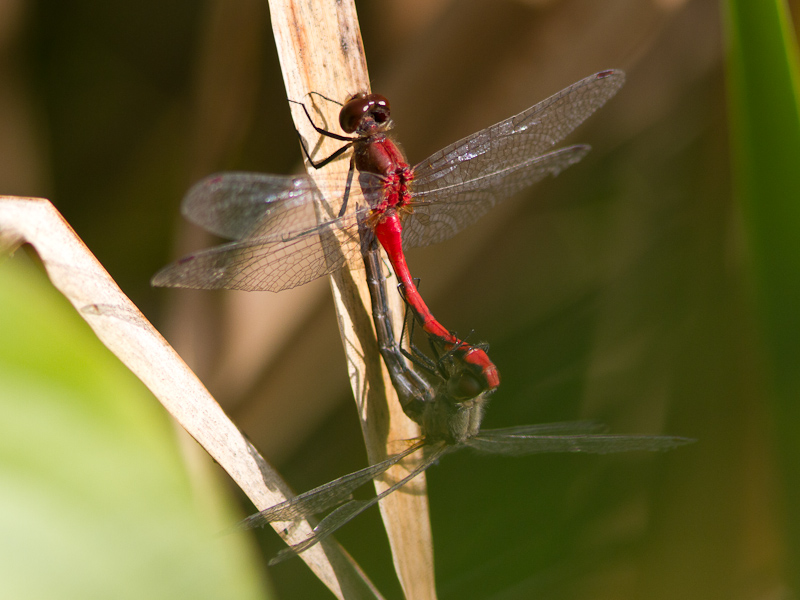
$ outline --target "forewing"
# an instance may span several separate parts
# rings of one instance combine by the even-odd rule
[[[214,174],[193,185],[182,202],[182,213],[187,219],[220,236],[238,240],[256,237],[267,239],[283,238],[312,230],[322,225],[338,226],[337,220],[346,197],[348,204],[348,213],[371,204],[363,194],[380,195],[381,186],[380,177],[368,175],[362,179],[362,185],[349,183],[347,174],[323,175],[312,179],[309,175],[287,176],[237,172]],[[324,205],[319,201],[324,197],[328,204]]]
[[[256,224],[270,218],[283,222],[288,218],[300,227],[308,228],[316,222],[313,201],[317,194],[316,186],[309,176],[297,177],[240,172],[229,172],[209,176],[193,185],[184,197],[181,207],[182,214],[190,221],[222,237],[241,239],[249,236]]]
[[[453,225],[462,228],[481,216],[497,202],[548,174],[554,174],[580,159],[583,155],[579,150],[571,159],[561,163],[554,161],[550,168],[534,167],[530,177],[521,173],[532,159],[550,149],[564,138],[617,92],[624,82],[624,73],[612,70],[589,76],[525,111],[452,144],[423,161],[414,168],[415,179],[412,185],[414,201],[437,203],[454,200],[456,204],[469,204],[469,216],[453,218],[449,215],[443,216],[441,221],[449,221],[449,226],[438,225],[428,233],[423,230],[409,232],[408,246],[421,245],[452,236]],[[507,173],[499,178],[491,176],[499,169]],[[497,189],[481,194],[477,191],[492,186]]]
[[[542,453],[580,452],[602,454],[635,451],[659,451],[671,449],[695,441],[688,438],[669,436],[635,435],[619,435],[587,433],[578,429],[577,433],[567,433],[567,428],[556,434],[543,434],[538,425],[526,432],[524,428],[512,428],[512,430],[483,430],[476,436],[466,441],[466,445],[482,452],[509,455],[524,455]]]
[[[481,431],[480,434],[493,438],[506,438],[516,436],[556,435],[587,434],[594,434],[606,432],[608,428],[605,424],[589,421],[567,421],[560,422],[537,424],[533,424],[486,430]]]

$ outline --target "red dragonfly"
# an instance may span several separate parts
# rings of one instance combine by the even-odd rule
[[[486,453],[516,456],[560,452],[606,453],[667,450],[694,441],[682,437],[639,435],[612,435],[603,433],[604,426],[588,422],[553,423],[484,430],[480,429],[485,401],[490,391],[484,391],[472,397],[462,397],[461,377],[471,377],[471,367],[463,361],[463,355],[451,353],[443,359],[447,366],[430,375],[434,386],[406,365],[403,353],[393,334],[381,261],[374,235],[367,231],[361,241],[379,346],[406,413],[421,425],[422,439],[411,441],[406,449],[381,462],[344,476],[251,516],[240,523],[245,529],[306,518],[333,509],[319,523],[308,538],[279,552],[268,564],[273,565],[304,551],[326,538],[359,514],[404,485],[448,453],[467,447]],[[412,471],[379,494],[365,500],[352,499],[352,492],[382,474],[406,457],[421,449],[426,455]]]
[[[230,173],[210,176],[192,187],[183,202],[182,211],[186,217],[210,231],[238,241],[188,255],[155,275],[152,285],[206,289],[218,288],[277,291],[294,287],[340,269],[358,253],[358,223],[368,223],[383,246],[402,285],[404,297],[426,333],[452,351],[471,368],[482,390],[493,390],[499,385],[499,373],[482,348],[466,345],[435,319],[417,292],[402,250],[445,240],[476,221],[501,200],[579,161],[590,149],[584,144],[548,151],[616,93],[625,80],[622,71],[608,70],[589,76],[523,112],[454,143],[411,168],[387,132],[393,127],[388,100],[377,94],[357,95],[344,105],[340,113],[340,126],[351,138],[314,127],[321,134],[346,142],[336,153],[314,166],[320,166],[353,146],[353,162],[359,173],[357,186],[350,186],[352,172],[344,176],[320,177]],[[321,199],[342,198],[337,207],[321,203]],[[354,243],[342,245],[342,237],[351,239]]]
[[[419,425],[426,440],[431,441],[441,440],[449,444],[460,444],[479,432],[487,397],[496,389],[483,386],[483,376],[468,359],[479,349],[464,342],[452,348],[435,335],[427,334],[437,358],[432,359],[418,351],[413,345],[413,324],[405,320],[404,329],[408,328],[408,333],[400,336],[407,340],[411,351],[404,351],[394,337],[382,261],[374,232],[363,227],[361,240],[378,346],[405,414]],[[425,376],[408,366],[407,360],[424,370]]]

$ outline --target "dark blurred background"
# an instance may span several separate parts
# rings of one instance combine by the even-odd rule
[[[489,343],[503,380],[487,414],[485,427],[588,418],[607,423],[615,433],[670,433],[697,438],[697,444],[659,455],[487,458],[464,452],[448,458],[428,474],[440,598],[783,598],[783,516],[766,404],[762,353],[750,308],[742,230],[731,198],[720,7],[716,0],[387,0],[357,3],[373,89],[391,98],[398,136],[413,164],[452,141],[517,112],[591,73],[611,67],[625,70],[629,79],[620,94],[569,139],[594,146],[585,161],[514,200],[449,242],[411,252],[408,260],[435,315],[455,331]],[[157,290],[148,285],[153,272],[182,253],[218,242],[180,220],[180,197],[194,181],[215,171],[236,169],[288,174],[300,168],[300,151],[289,113],[264,0],[141,0],[137,2],[3,0],[0,11],[0,193],[49,198],[134,302],[171,341],[255,444],[299,491],[364,466],[365,457],[327,281],[278,294]],[[336,534],[388,597],[400,596],[376,510]],[[280,598],[307,598],[326,593],[300,560],[269,570]],[[266,557],[281,547],[277,535],[261,535]]]

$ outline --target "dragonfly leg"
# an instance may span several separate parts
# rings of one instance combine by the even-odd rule
[[[314,121],[304,103],[289,99],[289,102],[301,106],[309,122],[316,132],[323,136],[330,138],[347,143],[327,157],[319,161],[314,161],[311,156],[301,135],[297,132],[301,142],[301,146],[304,154],[309,163],[316,169],[320,169],[337,158],[353,145],[353,143],[359,139],[334,133],[318,126]]]

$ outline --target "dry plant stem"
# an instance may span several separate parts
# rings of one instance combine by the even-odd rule
[[[260,510],[285,500],[291,493],[287,486],[242,435],[190,369],[124,294],[49,201],[35,198],[0,197],[0,254],[29,242],[37,251],[54,286],[65,295],[102,341],[154,394],[180,424],[229,474]],[[301,555],[318,577],[340,598],[372,598],[380,596],[355,563],[333,542],[324,542]],[[312,531],[307,522],[296,527],[289,524],[277,524],[289,528],[289,534],[282,536],[290,543],[298,543]]]
[[[320,98],[312,91],[342,103],[356,92],[369,90],[366,61],[354,6],[352,0],[270,0],[270,10],[275,38],[289,99],[305,103],[318,125],[338,133],[338,105]],[[346,268],[332,277],[332,287],[352,385],[358,407],[369,458],[373,464],[398,450],[397,441],[417,437],[420,430],[403,413],[377,349],[372,322],[368,289],[362,269],[352,272]],[[395,567],[407,598],[422,599],[435,598],[432,543],[424,476],[420,476],[381,502],[381,512],[393,552]],[[314,129],[300,106],[292,105],[296,127],[315,159],[324,158],[341,146],[341,142],[322,137]],[[331,163],[322,170],[308,169],[312,176],[324,173],[345,172],[349,169],[349,152]],[[393,468],[383,480],[376,482],[378,492],[385,489],[409,470],[409,465]],[[395,318],[401,317],[399,295],[392,298]],[[357,243],[357,240],[341,240],[341,243]]]

